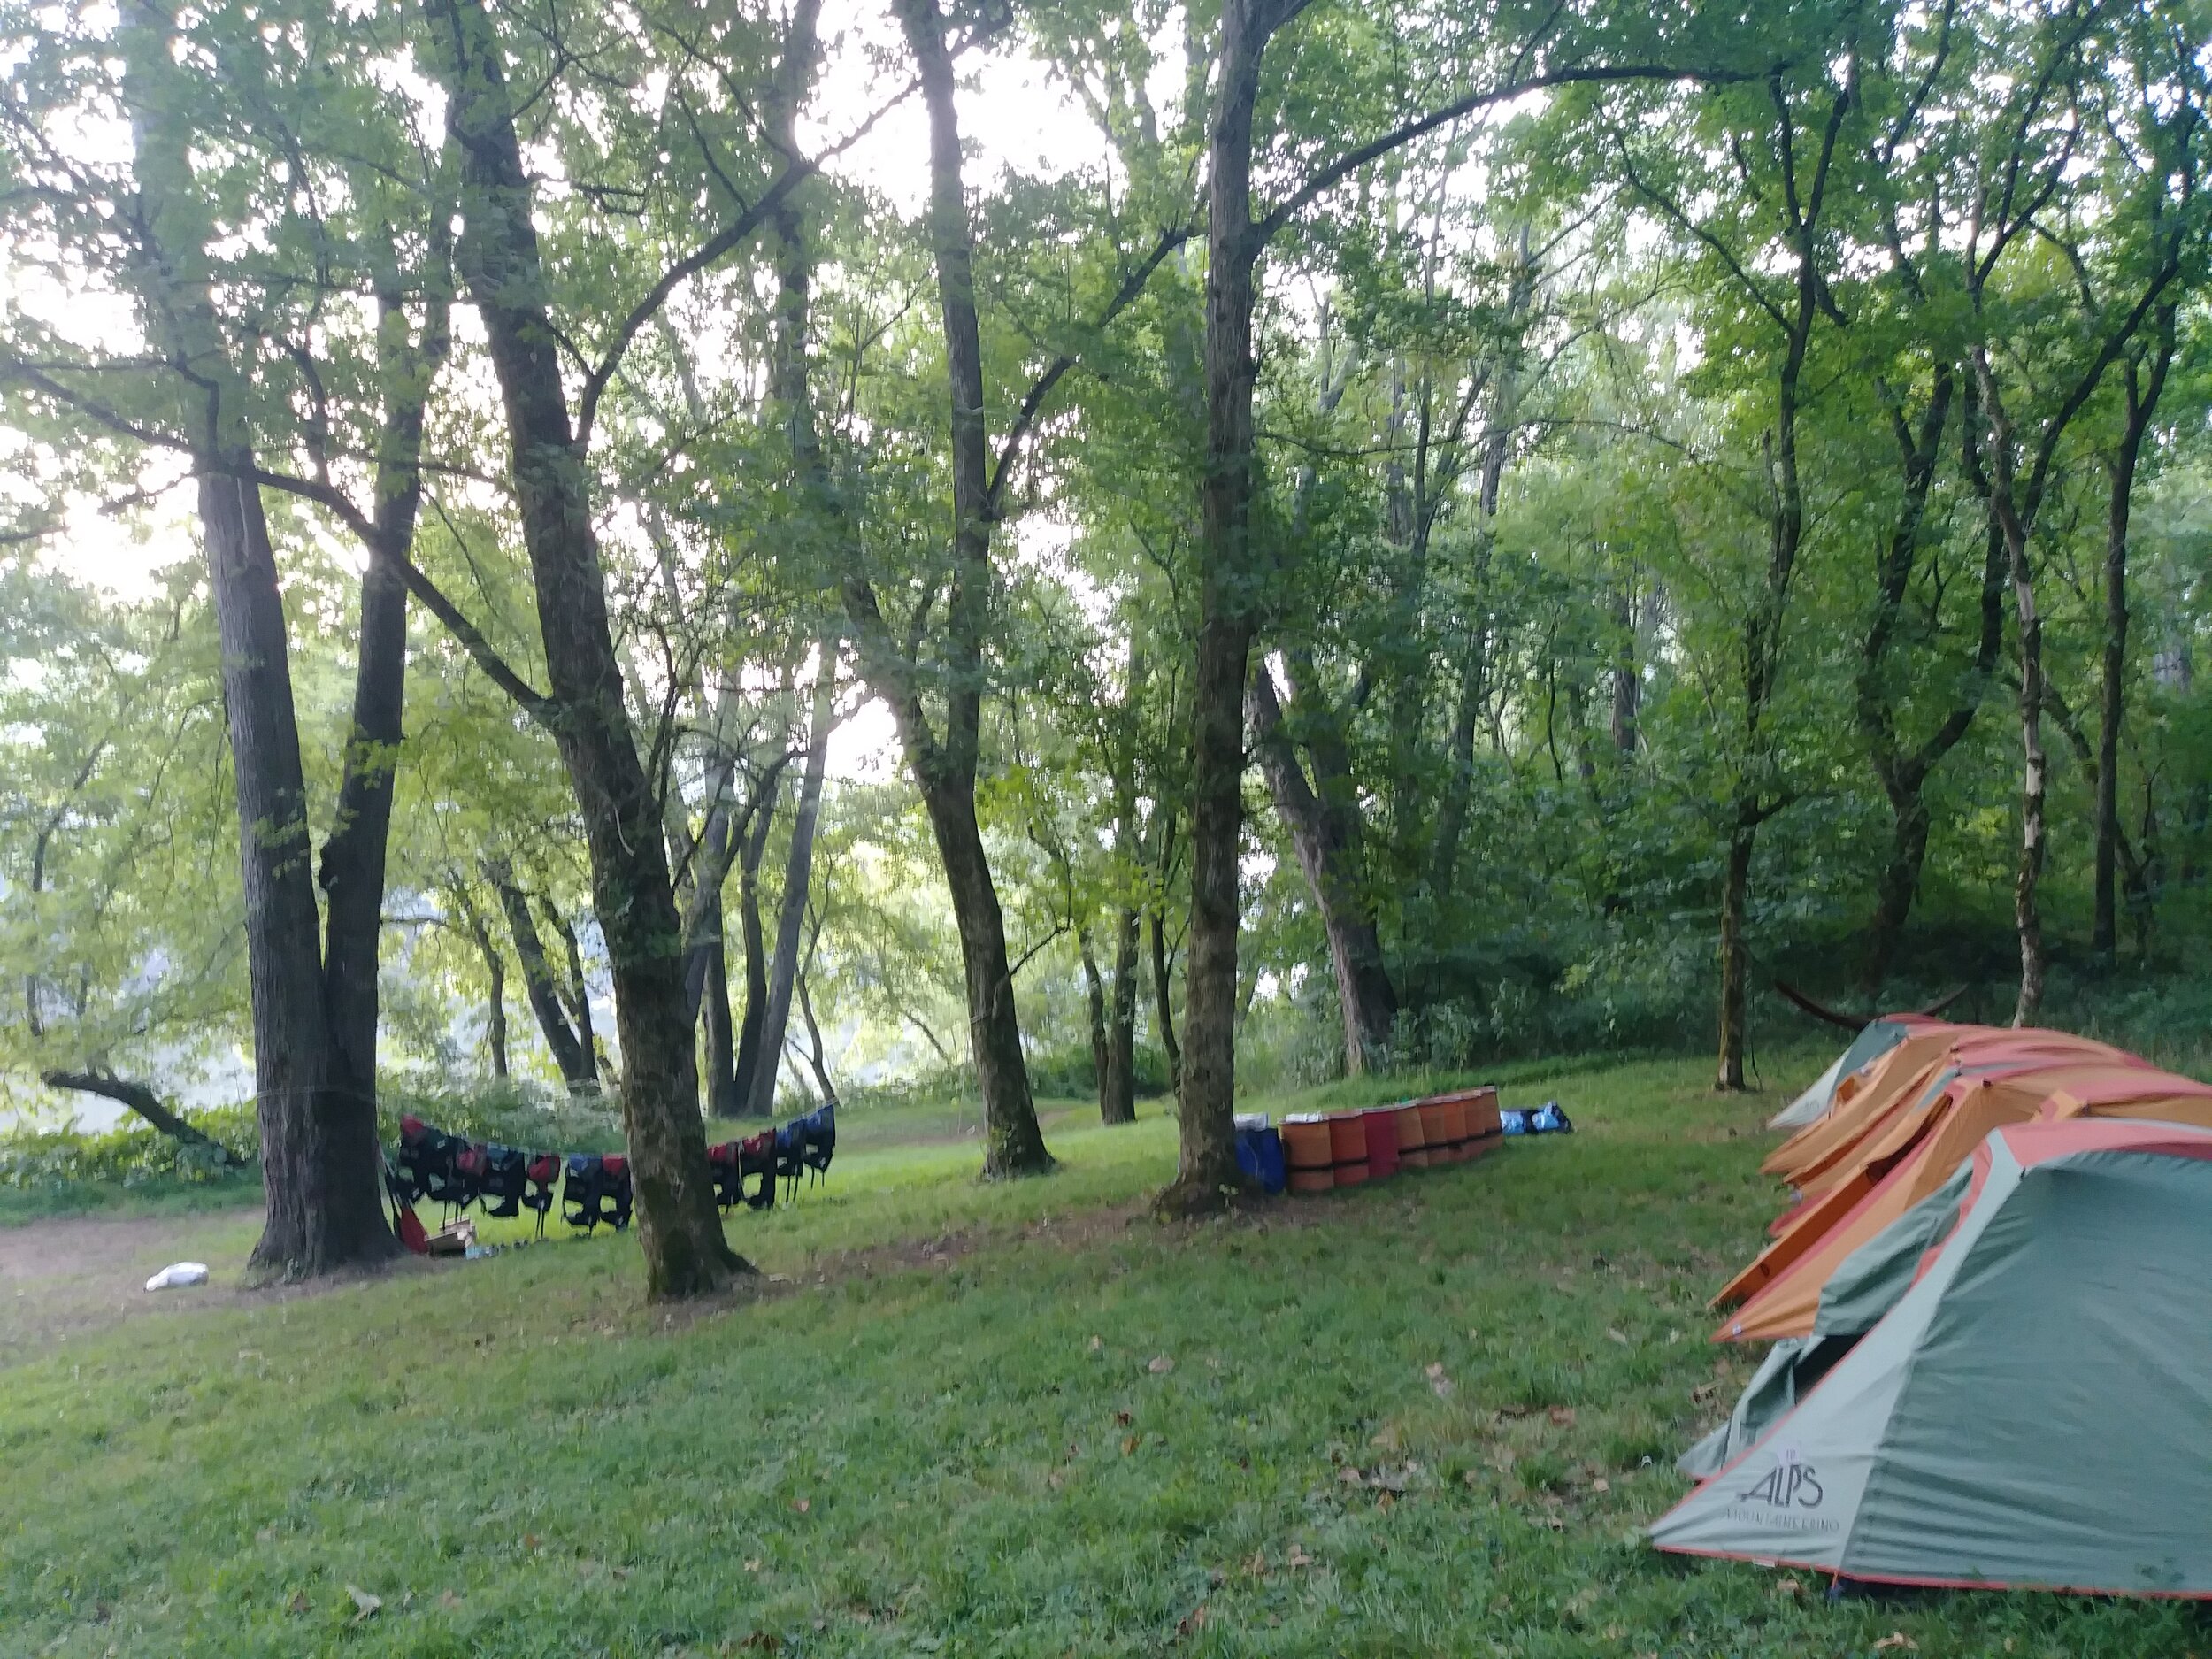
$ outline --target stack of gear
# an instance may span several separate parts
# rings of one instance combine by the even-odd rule
[[[2212,1364],[2212,1088],[2089,1040],[2054,1032],[1996,1030],[1905,1016],[1876,1022],[1789,1111],[1798,1131],[1767,1163],[1799,1187],[1766,1248],[1716,1299],[1739,1304],[1716,1340],[1777,1341],[1729,1419],[1681,1460],[1701,1486],[1652,1532],[1662,1549],[1793,1563],[1856,1580],[2212,1597],[2212,1531],[2200,1523],[2212,1487],[2202,1384]]]
[[[1485,1087],[1352,1111],[1287,1115],[1278,1132],[1262,1114],[1239,1117],[1237,1154],[1241,1169],[1266,1192],[1320,1193],[1387,1179],[1402,1170],[1428,1168],[1472,1160],[1496,1146],[1503,1132],[1496,1087]]]

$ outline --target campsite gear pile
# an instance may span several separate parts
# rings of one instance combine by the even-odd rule
[[[1423,1169],[1472,1160],[1495,1145],[1504,1133],[1495,1088],[1487,1087],[1372,1108],[1333,1113],[1288,1115],[1276,1129],[1263,1113],[1237,1116],[1236,1150],[1240,1166],[1264,1192],[1320,1193],[1388,1179],[1402,1169]]]
[[[433,1254],[472,1205],[497,1218],[534,1212],[541,1238],[557,1196],[565,1223],[591,1233],[603,1224],[620,1231],[632,1220],[633,1187],[628,1159],[619,1155],[529,1151],[452,1135],[411,1114],[402,1118],[399,1147],[387,1160],[387,1181],[402,1241],[416,1253]],[[801,1179],[826,1177],[836,1148],[835,1108],[826,1104],[808,1114],[750,1137],[707,1148],[718,1202],[726,1212],[741,1203],[757,1210],[773,1206],[780,1185],[793,1196]],[[412,1212],[418,1200],[442,1205],[449,1211],[449,1226],[429,1233]]]
[[[1860,1581],[2212,1598],[2212,1452],[2204,1432],[2212,1342],[2212,1088],[2105,1045],[2059,1032],[1987,1028],[1904,1015],[1876,1021],[1776,1123],[1796,1132],[1766,1163],[1797,1190],[1765,1249],[1715,1298],[1732,1308],[1716,1340],[1776,1342],[1729,1419],[1680,1461],[1701,1484],[1651,1532],[1661,1549],[1798,1564]]]

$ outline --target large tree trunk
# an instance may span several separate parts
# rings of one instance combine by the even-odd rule
[[[352,715],[333,828],[322,851],[318,878],[326,897],[324,964],[326,1007],[330,1042],[329,1087],[374,1144],[379,1010],[378,975],[388,839],[397,753],[403,739],[408,597],[398,568],[411,552],[422,489],[419,466],[426,402],[449,346],[449,246],[446,229],[434,227],[432,287],[419,337],[410,342],[403,298],[394,290],[380,295],[379,366],[385,407],[374,483],[373,534],[361,581],[357,669]]]
[[[2120,447],[2110,463],[2106,553],[2103,570],[2106,618],[2101,674],[2092,949],[2108,965],[2116,952],[2116,878],[2120,828],[2117,794],[2120,738],[2124,710],[2124,684],[2128,629],[2127,565],[2131,503],[2144,441],[2158,405],[2177,345],[2177,307],[2168,303],[2158,308],[2155,342],[2147,386],[2137,361],[2126,363],[2123,387],[2126,418]]]
[[[806,759],[787,855],[772,969],[766,991],[765,1012],[758,1041],[760,1056],[748,1099],[752,1115],[767,1116],[774,1111],[776,1082],[784,1049],[811,879],[812,854],[826,776],[827,743],[835,719],[834,694],[839,640],[833,634],[821,641],[819,664],[814,692]]]
[[[1250,719],[1261,767],[1324,921],[1344,1029],[1346,1072],[1357,1076],[1385,1063],[1397,1006],[1360,864],[1356,803],[1322,800],[1308,781],[1286,733],[1271,672],[1263,661],[1255,666],[1248,699]],[[1338,789],[1349,789],[1350,780],[1327,779]]]
[[[173,111],[169,92],[177,81],[168,19],[154,7],[133,3],[123,12],[122,42],[144,231],[151,241],[143,314],[160,349],[208,393],[196,407],[204,426],[193,434],[199,516],[221,651],[224,700],[235,781],[267,1220],[250,1259],[255,1272],[298,1278],[387,1258],[397,1250],[382,1208],[373,1102],[332,1091],[332,1049],[303,768],[289,672],[286,616],[244,418],[248,397],[233,368],[205,283],[204,230],[188,159],[195,134]]]
[[[1208,142],[1208,242],[1204,351],[1208,438],[1202,495],[1200,613],[1192,717],[1192,881],[1177,1177],[1158,1200],[1164,1214],[1211,1211],[1246,1184],[1233,1156],[1234,1052],[1246,700],[1256,601],[1248,533],[1255,480],[1252,317],[1260,236],[1252,219],[1250,179],[1254,107],[1269,28],[1251,0],[1223,0],[1213,119]]]
[[[704,1148],[691,1017],[685,995],[681,934],[656,795],[640,762],[611,635],[583,458],[574,441],[541,265],[533,187],[524,169],[502,51],[482,0],[425,0],[448,101],[448,129],[463,153],[463,264],[484,328],[505,410],[513,481],[532,571],[549,690],[548,716],[587,829],[595,910],[605,939],[616,996],[623,1108],[649,1295],[657,1299],[713,1291],[746,1266],[726,1243]]]
[[[525,979],[526,996],[557,1070],[572,1093],[595,1086],[597,1070],[570,1019],[528,902],[505,858],[486,860],[485,873],[498,898]]]

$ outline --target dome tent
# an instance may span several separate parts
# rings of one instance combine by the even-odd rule
[[[1872,1240],[1837,1279],[1829,1331],[1769,1361],[1722,1455],[1750,1440],[1651,1530],[1657,1547],[1678,1553],[1782,1562],[1874,1582],[2212,1597],[2212,1131],[2157,1122],[2078,1118],[2013,1125],[1993,1133],[1976,1153],[1962,1193],[1947,1187]],[[1865,1334],[1800,1391],[1801,1363],[1878,1313]]]

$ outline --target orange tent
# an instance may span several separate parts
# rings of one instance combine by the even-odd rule
[[[1870,1135],[1931,1102],[1947,1076],[1961,1069],[2026,1062],[2097,1061],[2139,1066],[2144,1063],[2101,1043],[2061,1032],[1954,1025],[1912,1035],[1894,1048],[1855,1098],[1776,1150],[1763,1166],[1807,1194],[1817,1194],[1832,1182],[1832,1172]]]
[[[1860,1247],[1942,1185],[1993,1129],[2039,1118],[2121,1117],[2212,1125],[2212,1088],[2125,1056],[2068,1064],[2012,1064],[1952,1076],[1925,1110],[1869,1141],[1855,1171],[1821,1199],[1807,1203],[1804,1215],[1716,1301],[1749,1298],[1716,1335],[1717,1340],[1750,1340],[1811,1333],[1822,1291],[1834,1271]]]

